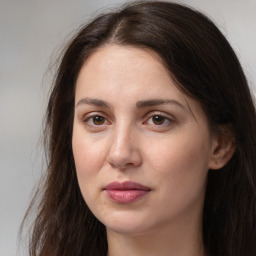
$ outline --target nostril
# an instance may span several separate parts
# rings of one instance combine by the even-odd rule
[[[133,163],[120,162],[114,161],[109,161],[109,165],[110,164],[112,168],[123,169],[127,169],[125,168],[129,167],[133,166]]]
[[[140,156],[137,152],[131,152],[130,154],[124,155],[117,155],[113,154],[113,155],[110,154],[107,158],[108,163],[114,168],[123,169],[129,168],[132,167],[136,167],[140,165],[142,161],[141,157]]]

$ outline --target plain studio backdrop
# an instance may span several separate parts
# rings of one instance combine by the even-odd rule
[[[28,255],[22,245],[19,251],[17,242],[19,227],[31,197],[32,191],[44,168],[44,155],[40,141],[42,122],[47,100],[47,94],[52,76],[52,72],[46,73],[50,62],[54,60],[60,50],[74,33],[80,25],[103,11],[130,1],[112,0],[0,0],[0,208],[0,256]],[[230,42],[239,57],[253,91],[256,92],[256,0],[181,0],[176,2],[187,4],[204,12],[215,22]]]

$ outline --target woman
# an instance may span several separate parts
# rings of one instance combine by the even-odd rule
[[[102,15],[83,27],[68,46],[59,67],[48,105],[45,133],[49,160],[46,178],[37,194],[42,195],[30,242],[30,255],[109,255],[181,255],[185,256],[200,255],[214,256],[218,255],[233,256],[255,255],[256,221],[256,158],[256,119],[255,110],[245,77],[238,60],[228,42],[212,22],[202,14],[178,4],[155,1],[134,3],[114,12]]]

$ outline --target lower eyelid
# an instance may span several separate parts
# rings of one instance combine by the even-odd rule
[[[164,117],[165,120],[164,121],[162,124],[155,124],[152,120],[152,124],[151,125],[157,126],[161,127],[159,126],[167,126],[171,124],[172,120],[171,120],[168,118]]]
[[[92,116],[91,116],[86,119],[85,118],[85,122],[89,123],[90,121],[91,125],[96,126],[101,126],[106,124],[110,122],[104,117],[99,115],[94,115]],[[102,117],[103,119],[103,123],[98,125],[93,123],[94,120],[92,120],[96,117]]]
[[[158,113],[154,113],[154,114],[147,115],[145,118],[146,121],[156,116],[159,116],[165,119],[166,120],[170,121],[168,122],[173,122],[174,120],[174,118],[170,116],[165,115],[167,114]]]
[[[144,120],[142,124],[146,124],[147,123],[149,125],[161,127],[167,127],[171,125],[171,124],[175,122],[174,118],[166,115],[159,112],[154,112],[156,113],[150,113],[143,118],[145,121]],[[107,125],[111,124],[111,121],[109,121],[109,118],[105,117],[105,115],[101,113],[94,112],[92,112],[85,115],[80,119],[82,123],[86,125],[86,124],[92,127],[98,127]],[[151,119],[155,116],[160,116],[164,119],[164,123],[162,124],[155,124]],[[104,118],[104,123],[98,125],[93,123],[93,118],[97,116],[101,116],[100,117]],[[148,120],[151,120],[150,123],[148,123],[150,121]]]
[[[99,129],[104,127],[108,125],[111,125],[111,121],[109,121],[109,118],[105,117],[106,116],[100,113],[92,113],[94,112],[90,113],[84,116],[81,120],[82,124],[89,127]],[[104,120],[105,121],[101,124],[95,124],[93,118],[95,118],[96,117],[102,117]]]

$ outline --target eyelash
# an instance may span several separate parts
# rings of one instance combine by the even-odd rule
[[[109,125],[110,123],[107,118],[106,119],[103,115],[99,114],[95,114],[93,115],[92,115],[88,117],[83,120],[83,123],[88,125],[92,127],[100,126],[105,125],[106,120],[107,121]],[[99,118],[103,119],[104,122],[101,124],[95,124],[94,121],[95,118]]]
[[[145,121],[149,123],[150,122],[150,125],[162,127],[164,126],[165,127],[169,126],[172,121],[170,118],[165,116],[161,114],[155,114],[151,116]],[[155,123],[157,122],[156,118],[160,118],[161,119],[157,121],[161,122],[159,124]],[[154,117],[155,119],[156,122],[154,122]],[[149,121],[151,120],[151,122]]]
[[[153,114],[151,113],[146,115],[146,121],[145,121],[141,124],[147,124],[148,122],[148,125],[153,126],[159,128],[168,127],[174,122],[173,118],[167,117],[168,116],[161,114],[163,113],[155,113]],[[108,119],[101,114],[94,114],[86,118],[82,121],[83,123],[91,127],[97,127],[99,128],[106,125],[110,125],[111,123]],[[160,124],[155,124],[153,118],[159,118],[160,116]],[[101,119],[97,121],[101,122],[101,121],[103,122],[99,124],[95,124],[95,118],[99,118]]]

